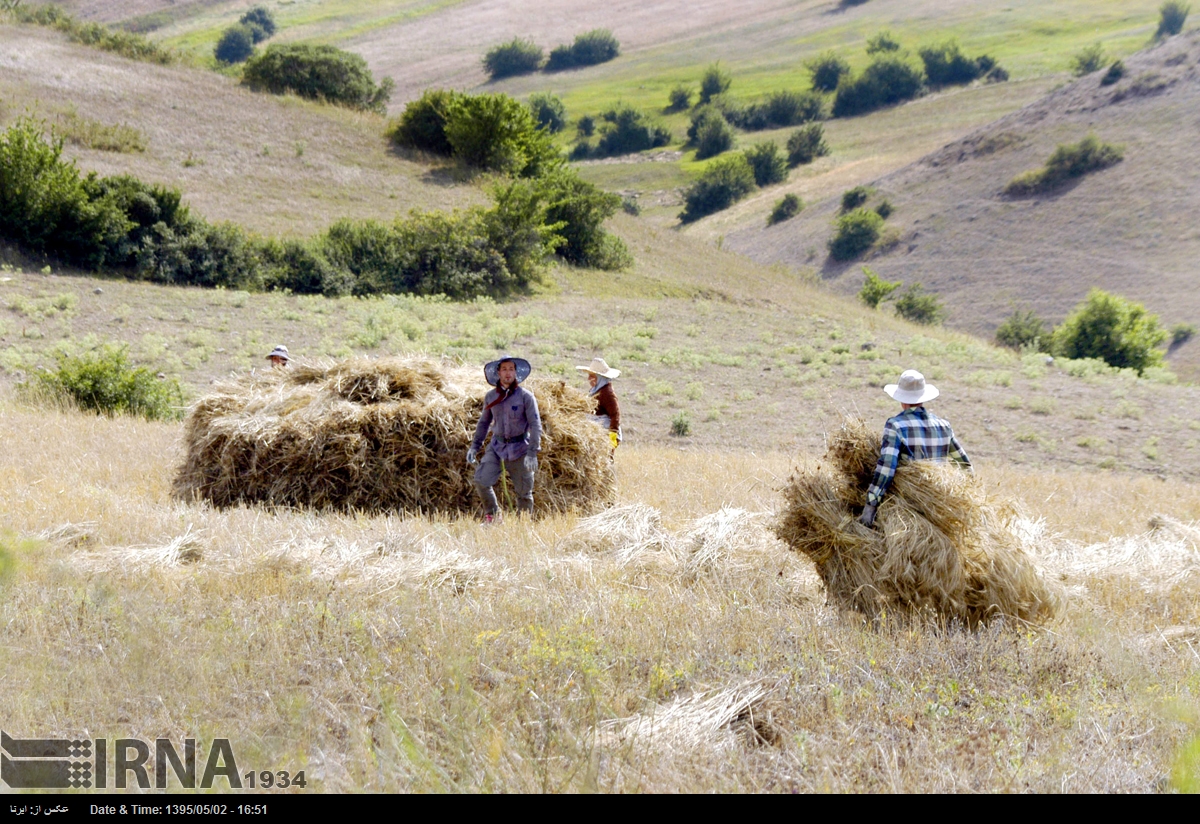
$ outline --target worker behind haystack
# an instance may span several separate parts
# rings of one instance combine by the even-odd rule
[[[535,397],[520,384],[531,374],[531,364],[522,358],[506,356],[484,365],[485,379],[494,387],[485,394],[484,405],[467,458],[468,465],[477,466],[474,475],[474,483],[484,508],[484,521],[490,523],[499,518],[499,506],[494,488],[503,470],[507,472],[517,498],[518,510],[533,515],[533,488],[542,433],[540,415]],[[488,448],[480,459],[479,453],[490,428],[493,436]]]
[[[951,459],[969,471],[973,471],[969,458],[957,440],[949,423],[925,409],[923,404],[938,397],[940,391],[931,384],[927,384],[923,375],[914,369],[901,373],[898,383],[885,386],[884,392],[902,405],[902,411],[887,420],[884,430],[880,457],[867,494],[867,502],[859,521],[869,527],[873,526],[877,509],[891,484],[900,460],[930,460],[942,462]]]
[[[586,373],[590,389],[588,394],[595,404],[591,419],[607,431],[614,452],[622,440],[620,409],[612,382],[620,375],[620,370],[610,367],[604,359],[597,357],[587,366],[575,366],[577,370]]]

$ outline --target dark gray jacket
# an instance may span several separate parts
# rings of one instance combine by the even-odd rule
[[[501,390],[495,387],[487,393],[484,400],[485,408],[477,425],[472,445],[475,450],[481,449],[489,428],[493,430],[492,448],[502,460],[508,461],[522,459],[528,451],[535,455],[540,449],[542,428],[537,402],[533,394],[518,384],[509,397],[497,404],[492,405],[501,395]]]

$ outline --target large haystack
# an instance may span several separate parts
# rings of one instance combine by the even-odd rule
[[[857,519],[866,502],[866,494],[880,451],[880,435],[860,421],[847,420],[833,438],[822,462],[798,469],[784,490],[785,506],[775,532],[788,546],[813,560],[833,602],[877,618],[881,613],[932,613],[944,619],[957,619],[974,626],[1001,615],[1039,624],[1053,617],[1057,605],[1016,532],[1017,513],[1010,505],[989,500],[974,477],[953,466],[928,462],[902,463],[878,512],[874,530],[861,525]]]
[[[260,502],[276,505],[432,512],[468,512],[478,507],[471,482],[473,471],[464,461],[487,388],[481,371],[417,358],[360,359],[266,371],[221,384],[194,405],[186,422],[186,460],[175,481],[175,493],[185,499],[205,499],[218,506]],[[537,512],[595,511],[615,500],[615,481],[606,432],[588,420],[589,398],[560,381],[534,377],[527,384],[538,400],[543,426],[543,440],[534,495]]]

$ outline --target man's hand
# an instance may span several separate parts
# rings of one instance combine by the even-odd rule
[[[473,448],[469,448],[466,456],[466,460],[469,466],[473,466],[478,463],[477,450]]]
[[[532,453],[527,453],[523,459],[523,465],[526,472],[530,475],[536,474],[538,463],[536,454]]]
[[[877,506],[872,505],[868,505],[864,507],[862,514],[859,519],[860,523],[867,527],[873,527],[875,519]]]

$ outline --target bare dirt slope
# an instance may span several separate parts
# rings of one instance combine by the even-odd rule
[[[1104,88],[1100,72],[1071,82],[1042,99],[874,182],[875,188],[897,208],[887,224],[900,232],[900,243],[866,262],[884,278],[923,283],[951,306],[950,325],[987,337],[1015,307],[1029,308],[1057,323],[1094,285],[1142,301],[1168,324],[1200,321],[1200,292],[1195,288],[1200,234],[1193,217],[1200,206],[1200,150],[1195,139],[1200,109],[1200,33],[1192,32],[1140,53],[1126,61],[1127,77]],[[761,261],[818,266],[824,279],[836,290],[851,295],[862,286],[860,263],[838,264],[825,256],[839,199],[836,195],[813,205],[796,219],[770,228],[754,227],[727,234],[724,245]],[[1047,196],[1015,199],[1001,195],[1002,186],[1022,171],[1041,166],[1057,144],[1079,140],[1089,134],[1125,146],[1125,161]],[[1200,345],[1191,342],[1173,353],[1173,367],[1188,377],[1200,373]]]

